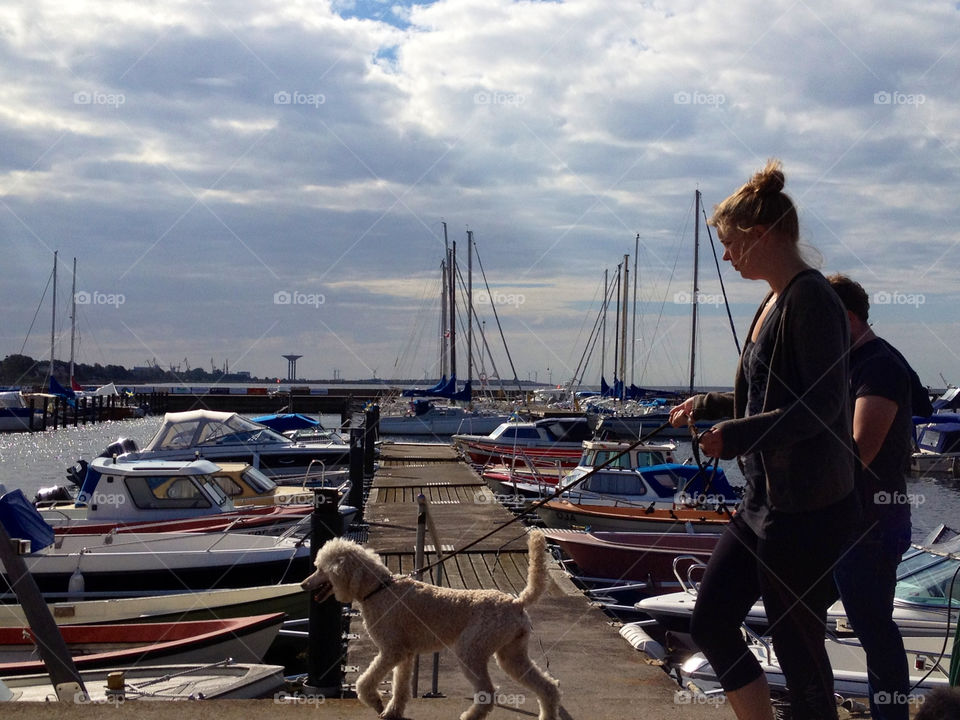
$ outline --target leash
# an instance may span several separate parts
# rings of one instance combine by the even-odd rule
[[[408,578],[416,572],[424,572],[441,565],[448,560],[464,552],[525,517],[549,502],[556,499],[562,493],[572,489],[605,468],[616,462],[622,457],[629,454],[632,450],[641,445],[670,425],[668,420],[650,432],[640,437],[623,450],[609,458],[601,464],[596,466],[572,483],[562,487],[559,481],[557,487],[552,494],[535,502],[509,520],[497,526],[469,543],[416,571],[407,574]]]

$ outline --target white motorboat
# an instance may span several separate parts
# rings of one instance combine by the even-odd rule
[[[31,409],[20,391],[5,391],[0,393],[0,432],[14,432],[30,430],[31,424],[31,414],[33,417],[33,427],[39,428],[43,421],[42,411]]]
[[[483,434],[489,433],[500,424],[509,420],[510,415],[479,410],[472,410],[465,407],[452,404],[438,405],[434,400],[413,400],[406,415],[382,415],[379,420],[379,434],[384,435],[407,435],[446,436],[460,433]]]
[[[269,696],[284,685],[283,666],[233,662],[231,658],[222,661],[208,664],[152,665],[82,671],[80,675],[86,690],[85,696],[75,687],[58,689],[53,687],[48,674],[24,675],[0,680],[0,701],[48,702],[60,699],[78,704],[113,707],[132,701],[238,699],[251,699]]]
[[[185,533],[167,532],[90,535],[76,534],[56,535],[19,489],[0,497],[0,515],[9,536],[17,542],[18,549],[41,591],[53,593],[99,591],[117,596],[133,590],[175,590],[226,588],[298,581],[310,571],[309,545],[305,539],[228,532],[206,533]]]
[[[117,459],[125,461],[144,460],[190,460],[201,458],[215,462],[246,462],[271,477],[303,477],[316,465],[326,469],[349,466],[350,445],[336,435],[323,442],[295,442],[272,430],[234,413],[202,410],[167,413],[157,433],[142,450],[134,447]]]

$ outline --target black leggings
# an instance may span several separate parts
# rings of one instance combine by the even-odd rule
[[[849,542],[850,528],[855,526],[860,514],[856,499],[852,494],[840,502],[816,511],[791,514],[772,511],[763,538],[758,537],[742,518],[734,516],[711,557],[701,584],[691,624],[692,638],[706,656],[726,691],[738,690],[762,675],[759,663],[749,651],[739,629],[751,605],[762,596],[777,658],[786,679],[794,718],[836,718],[832,670],[824,645],[826,610],[836,597],[832,568]]]

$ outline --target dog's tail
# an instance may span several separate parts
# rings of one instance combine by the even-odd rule
[[[549,582],[547,566],[546,541],[542,532],[538,530],[532,530],[528,535],[528,574],[526,586],[518,597],[519,602],[525,606],[532,604],[541,596],[546,589]]]

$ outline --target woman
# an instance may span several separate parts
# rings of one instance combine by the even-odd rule
[[[699,437],[701,449],[711,457],[742,459],[746,487],[741,507],[725,531],[705,571],[691,625],[692,636],[714,668],[734,710],[740,720],[772,717],[769,689],[759,664],[748,650],[738,628],[752,604],[763,597],[775,649],[788,685],[793,718],[836,718],[832,671],[824,646],[825,612],[835,594],[831,569],[847,543],[848,529],[860,514],[853,488],[853,460],[848,399],[848,364],[849,332],[845,310],[825,278],[805,262],[798,248],[799,230],[796,208],[783,190],[784,178],[779,161],[770,160],[765,168],[716,208],[710,224],[716,226],[725,251],[723,256],[744,278],[767,281],[769,292],[755,315],[737,370],[734,392],[698,395],[671,409],[670,419],[674,427],[700,419],[733,418],[713,426]]]

